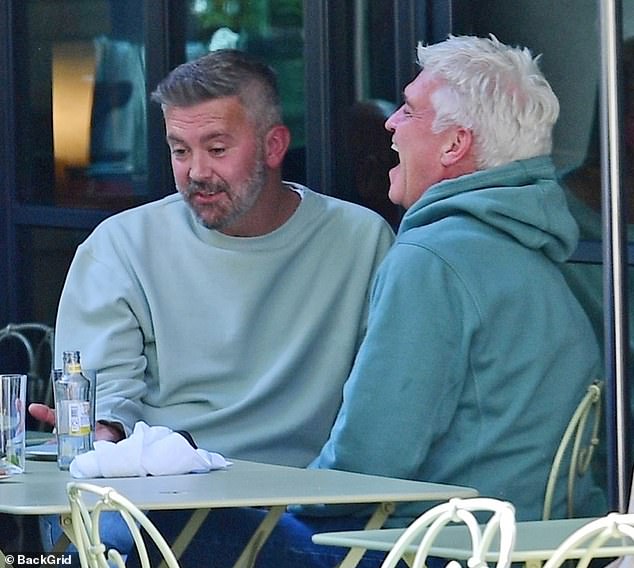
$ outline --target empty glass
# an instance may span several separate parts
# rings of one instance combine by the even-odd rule
[[[19,374],[1,374],[0,379],[0,477],[8,476],[23,473],[25,469],[26,415],[26,390],[27,376]]]

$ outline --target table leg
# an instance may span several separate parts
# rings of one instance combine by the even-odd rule
[[[189,519],[171,546],[173,552],[178,561],[181,556],[211,511],[208,509],[199,509],[194,511]],[[164,560],[161,563],[159,568],[166,568],[166,564]]]
[[[277,523],[279,519],[286,510],[286,506],[274,506],[269,508],[268,512],[252,536],[238,559],[234,565],[234,568],[249,568],[253,567],[258,553],[268,538]]]
[[[258,553],[268,538],[286,508],[285,506],[274,506],[269,509],[266,515],[252,536],[238,559],[234,565],[234,568],[249,568],[253,566]],[[173,552],[177,559],[179,559],[190,543],[192,539],[212,510],[206,509],[200,509],[193,512],[191,517],[183,528],[174,542],[171,546]],[[165,562],[162,562],[159,568],[166,568]]]
[[[391,502],[386,502],[379,505],[364,527],[364,530],[375,529],[381,528],[387,519],[395,510],[395,504]],[[355,568],[362,558],[367,549],[355,547],[356,548],[351,548],[342,561],[338,566],[338,568]]]
[[[60,554],[64,552],[68,546],[72,541],[73,537],[72,518],[70,514],[61,514],[60,517],[60,524],[63,531],[59,538],[55,543],[52,552],[56,554]]]

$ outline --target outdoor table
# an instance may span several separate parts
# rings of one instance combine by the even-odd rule
[[[289,505],[334,504],[376,504],[376,509],[365,528],[381,528],[397,502],[426,501],[442,501],[454,497],[474,497],[478,492],[471,488],[398,479],[332,470],[318,470],[267,464],[231,459],[232,465],[227,468],[206,473],[149,477],[99,478],[81,480],[99,485],[113,487],[144,511],[188,509],[193,511],[192,516],[172,545],[177,558],[181,555],[210,511],[216,508],[239,507],[267,507],[268,513],[236,563],[236,567],[250,566],[253,560],[280,517]],[[54,461],[27,461],[26,473],[0,480],[0,512],[18,515],[37,515],[60,514],[66,534],[70,536],[70,507],[66,492],[66,484],[73,479],[67,471],[60,471]],[[67,543],[62,543],[57,547],[62,551]]]

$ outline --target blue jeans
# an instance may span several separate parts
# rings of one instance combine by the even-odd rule
[[[351,517],[310,517],[284,513],[260,552],[254,568],[334,568],[344,557],[349,549],[314,544],[311,538],[314,533],[341,530],[357,530],[363,528],[367,519]],[[266,509],[246,508],[213,509],[179,561],[182,568],[231,568],[266,513]],[[116,548],[122,554],[129,554],[127,566],[138,566],[133,541],[125,523],[117,513],[107,512],[101,514],[100,527],[101,537],[107,548]],[[190,516],[192,511],[152,511],[149,516],[168,543],[172,543]],[[41,518],[40,525],[44,550],[49,551],[62,533],[58,515],[50,515]],[[357,568],[379,568],[386,553],[367,551]],[[78,556],[73,546],[66,551],[73,553],[73,566],[79,566]],[[398,565],[405,567],[403,562]]]
[[[332,547],[314,544],[310,538],[317,532],[362,529],[367,519],[348,517],[310,517],[284,513],[257,557],[255,568],[334,568],[348,552],[348,548]],[[234,564],[251,536],[266,514],[266,509],[247,508],[213,509],[179,561],[183,568],[229,568]],[[148,515],[168,542],[172,542],[190,516],[192,511],[153,511]],[[367,551],[358,568],[379,568],[386,553]]]
[[[117,549],[122,554],[128,554],[134,546],[134,542],[126,524],[117,512],[102,512],[100,518],[100,534],[102,541],[105,545],[107,550],[113,548]],[[59,515],[47,515],[39,518],[41,541],[44,552],[50,552],[56,543],[62,535],[63,531],[61,527]],[[70,544],[64,552],[69,553],[71,557],[71,567],[80,567],[79,556],[76,547]]]

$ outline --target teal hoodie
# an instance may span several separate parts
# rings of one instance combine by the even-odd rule
[[[548,473],[563,431],[589,384],[600,376],[598,348],[589,321],[561,275],[558,264],[566,260],[576,246],[578,232],[549,158],[540,157],[470,174],[432,186],[405,214],[395,243],[378,270],[371,299],[368,329],[344,390],[344,400],[329,439],[311,467],[330,468],[475,487],[482,494],[512,501],[519,519],[540,519]],[[603,511],[601,494],[588,477],[578,486],[578,511],[592,515]],[[396,524],[406,524],[429,504],[399,507]],[[561,482],[553,507],[554,518],[565,514],[565,492]]]

